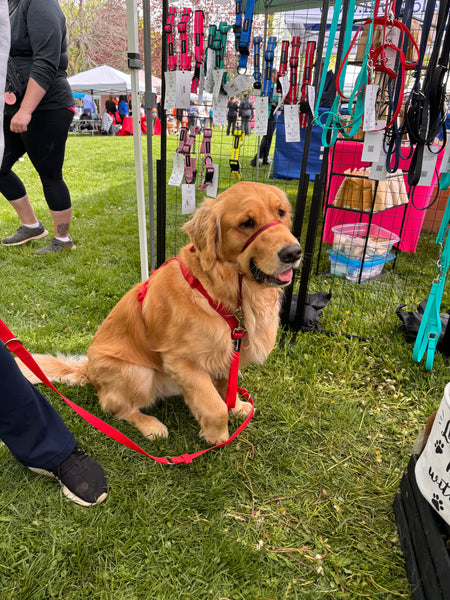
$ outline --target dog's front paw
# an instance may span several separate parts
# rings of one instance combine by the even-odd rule
[[[143,435],[151,439],[158,437],[168,438],[168,430],[166,426],[154,417],[146,415],[140,413],[132,418],[127,419],[135,424],[135,425]]]
[[[230,410],[230,415],[233,416],[241,416],[246,417],[251,413],[252,409],[252,405],[248,402],[244,402],[237,398],[236,403],[233,409]]]
[[[199,433],[199,437],[206,440],[210,445],[216,445],[226,441],[229,436],[227,427],[224,431],[219,431],[209,427],[206,431],[203,427]]]

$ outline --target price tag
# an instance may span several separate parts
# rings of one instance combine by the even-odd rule
[[[213,89],[213,76],[214,66],[215,54],[213,50],[208,48],[206,56],[206,74],[204,80],[204,90],[211,93]]]
[[[363,148],[361,156],[361,161],[366,162],[378,162],[381,154],[383,139],[383,132],[375,131],[366,131],[364,138]]]
[[[283,100],[287,95],[289,91],[290,87],[290,82],[289,75],[285,75],[279,78],[279,79],[282,89],[281,95]]]
[[[386,154],[382,148],[378,161],[373,163],[369,175],[369,179],[381,181],[386,179],[387,172],[386,165]]]
[[[184,173],[184,155],[177,153],[173,153],[173,166],[171,175],[168,182],[168,185],[179,186],[181,185]]]
[[[214,124],[222,126],[226,125],[227,121],[226,115],[227,113],[227,96],[223,95],[219,95],[216,102],[213,106],[213,116]]]
[[[378,89],[378,85],[367,85],[366,88],[364,103],[364,114],[363,131],[373,131],[376,126],[376,114],[375,109]]]
[[[286,138],[286,142],[300,142],[299,110],[299,106],[297,105],[285,105],[284,108],[285,134]]]
[[[182,214],[192,214],[195,210],[196,207],[195,202],[195,184],[182,184]]]
[[[221,90],[223,75],[224,69],[214,69],[212,74],[213,78],[213,104],[217,103],[217,100],[220,94]]]
[[[230,97],[235,96],[247,89],[253,84],[253,77],[248,75],[243,74],[239,74],[232,80],[228,82],[223,86],[225,90]]]
[[[312,112],[314,115],[315,105],[315,90],[314,86],[310,85],[309,84],[307,88],[308,102]]]
[[[166,111],[171,112],[176,106],[176,71],[169,71],[165,73],[165,81],[166,87],[165,91],[164,108]]]
[[[190,105],[190,97],[191,83],[192,77],[191,72],[187,71],[176,71],[176,92],[175,107],[183,109],[188,109]]]
[[[219,172],[219,167],[217,164],[213,164],[214,172],[212,182],[206,189],[206,196],[208,197],[215,198],[217,195],[218,188]]]
[[[433,177],[435,170],[438,155],[432,152],[425,146],[424,150],[421,174],[420,178],[417,185],[420,186],[431,186]]]
[[[255,124],[253,132],[255,136],[262,136],[267,133],[268,123],[268,97],[259,96],[255,100]]]

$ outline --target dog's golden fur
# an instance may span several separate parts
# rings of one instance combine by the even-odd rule
[[[181,394],[200,425],[200,435],[213,445],[228,438],[228,412],[224,401],[232,353],[230,327],[197,290],[191,288],[183,276],[178,261],[172,260],[151,275],[142,307],[137,298],[142,284],[138,284],[119,301],[97,331],[86,356],[78,359],[35,354],[36,360],[49,378],[73,385],[89,382],[95,387],[102,409],[132,423],[146,436],[168,436],[167,428],[154,417],[142,413],[141,409],[153,405],[158,398]],[[206,199],[184,228],[193,243],[181,248],[179,258],[202,284],[213,300],[234,312],[237,308],[238,294],[238,273],[242,273],[242,306],[246,333],[242,342],[240,366],[264,361],[275,344],[279,317],[279,290],[291,280],[292,270],[299,265],[301,251],[297,241],[290,232],[290,205],[284,193],[275,187],[258,183],[240,182],[213,199]],[[242,252],[245,242],[262,226],[274,220],[281,223],[265,230]],[[249,414],[250,405],[238,398],[233,413]],[[35,383],[37,379],[25,369],[27,377]]]

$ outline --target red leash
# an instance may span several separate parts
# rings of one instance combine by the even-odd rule
[[[0,340],[3,341],[5,347],[16,355],[44,384],[55,392],[80,416],[94,427],[109,437],[132,450],[148,457],[159,463],[168,465],[173,464],[187,464],[197,457],[210,450],[224,446],[232,442],[249,423],[254,413],[254,407],[252,398],[246,389],[237,387],[237,391],[249,401],[252,406],[252,411],[234,433],[226,441],[211,447],[189,454],[183,454],[179,456],[171,457],[156,457],[149,454],[129,438],[116,429],[62,395],[47,377],[32,356],[0,318]]]

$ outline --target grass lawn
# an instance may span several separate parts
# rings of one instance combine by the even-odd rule
[[[354,333],[361,321],[375,341],[309,332],[298,334],[294,343],[276,347],[264,366],[246,368],[239,383],[251,392],[257,411],[250,425],[233,444],[202,456],[189,466],[167,468],[112,442],[83,421],[53,393],[41,388],[74,433],[80,446],[99,460],[109,479],[109,496],[103,504],[86,510],[63,498],[55,482],[25,470],[0,442],[0,598],[18,600],[151,600],[407,599],[411,597],[391,506],[416,437],[431,412],[440,404],[449,369],[442,355],[437,354],[431,372],[412,361],[412,346],[406,343],[391,308],[408,301],[410,311],[428,294],[434,272],[420,255],[400,256],[395,271],[363,287],[330,277],[323,268],[312,278],[312,291],[333,288],[333,300],[323,313],[323,323],[328,330]],[[34,256],[33,251],[45,243],[41,240],[16,248],[0,248],[0,316],[31,352],[85,353],[95,331],[118,300],[140,277],[139,249],[132,138],[69,137],[64,174],[72,194],[74,214],[71,232],[78,249],[58,256]],[[155,456],[175,455],[203,448],[196,422],[179,397],[157,406],[155,413],[169,428],[169,439],[148,443],[129,425],[102,415],[91,386],[74,388],[58,385],[64,395],[120,429]],[[186,240],[177,228],[187,218],[181,215],[179,191],[168,193],[168,257]],[[24,177],[35,209],[49,229],[51,223],[36,174],[27,159],[16,170]],[[19,226],[15,214],[4,199],[0,204],[0,236],[10,234]],[[255,175],[248,163],[256,148],[251,137],[241,155],[245,179]],[[227,150],[224,146],[221,187],[228,185]],[[279,182],[294,202],[297,182]],[[169,157],[177,142],[169,139]]]

